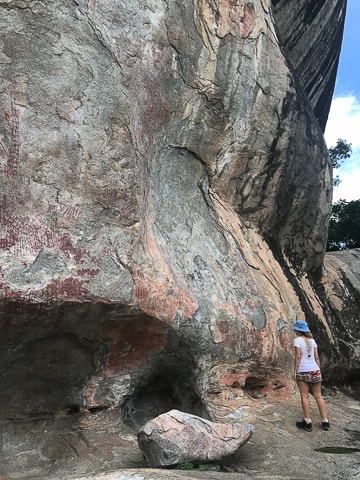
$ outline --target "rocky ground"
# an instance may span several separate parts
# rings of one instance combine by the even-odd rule
[[[295,427],[295,421],[301,419],[300,399],[296,391],[289,400],[272,402],[266,399],[252,399],[249,403],[246,422],[255,425],[254,436],[222,467],[216,465],[208,466],[206,471],[165,469],[161,470],[147,468],[138,447],[135,435],[130,430],[120,436],[119,429],[124,428],[116,410],[81,413],[70,415],[63,412],[55,419],[43,419],[18,422],[7,420],[2,427],[2,449],[0,461],[0,479],[21,479],[58,480],[63,479],[84,480],[177,480],[204,479],[208,480],[285,479],[360,479],[360,452],[346,453],[327,453],[316,451],[322,448],[331,447],[337,449],[341,447],[360,449],[360,398],[357,392],[344,393],[334,389],[325,392],[331,428],[329,432],[322,431],[314,401],[312,400],[314,429],[311,433],[300,431]]]

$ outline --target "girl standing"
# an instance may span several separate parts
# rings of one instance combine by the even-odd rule
[[[305,321],[301,320],[297,320],[293,326],[296,336],[294,342],[295,356],[294,369],[295,379],[299,388],[304,419],[300,422],[296,422],[297,427],[308,432],[312,432],[312,424],[310,412],[309,398],[310,388],[311,386],[311,392],[315,399],[320,413],[323,430],[329,430],[330,426],[327,417],[325,403],[321,393],[321,384],[322,378],[320,368],[320,364],[317,345]]]

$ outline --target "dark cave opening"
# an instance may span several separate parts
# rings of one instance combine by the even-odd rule
[[[268,395],[269,389],[269,381],[265,377],[253,376],[247,376],[243,390],[249,395],[254,398],[265,397]]]
[[[268,377],[264,375],[251,375],[246,378],[244,386],[242,387],[244,392],[253,398],[261,398],[269,396],[278,395],[284,390],[286,390],[287,385],[284,379],[278,378]]]
[[[358,398],[360,397],[360,369],[355,369],[350,372],[344,384],[344,389],[345,393],[353,397]]]
[[[157,416],[174,409],[209,419],[206,409],[200,397],[196,392],[192,383],[191,377],[185,366],[183,366],[183,371],[179,372],[179,367],[156,372],[145,385],[141,386],[138,390],[121,405],[122,419],[126,425],[136,430],[138,430],[148,421]]]

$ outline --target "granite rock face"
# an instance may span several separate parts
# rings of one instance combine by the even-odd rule
[[[346,0],[319,1],[315,0],[304,1],[292,0],[273,0],[274,14],[277,29],[288,59],[314,111],[316,117],[322,129],[325,130],[326,123],[331,102],[334,87],[339,56],[339,49],[334,47],[334,45],[340,46],[342,41],[346,6]]]
[[[330,375],[344,379],[348,382],[358,382],[360,374],[360,248],[338,252],[329,252],[325,255],[322,285],[323,290],[321,295],[328,312],[327,316],[333,340],[333,350],[338,353],[334,357],[327,355],[330,368]],[[325,352],[330,350],[325,348]]]
[[[212,422],[200,417],[175,410],[171,410],[153,419],[145,424],[137,434],[139,447],[147,461],[148,465],[153,468],[180,464],[186,462],[190,462],[194,464],[200,464],[214,462],[220,462],[225,458],[233,454],[252,437],[253,430],[252,426],[247,424],[226,424]]]
[[[215,419],[239,419],[247,397],[286,397],[292,389],[292,321],[305,315],[328,347],[334,344],[327,316],[329,312],[316,290],[323,263],[332,192],[332,174],[321,128],[313,112],[321,105],[328,105],[340,47],[339,36],[346,2],[327,1],[326,31],[315,14],[303,31],[288,29],[286,7],[268,0],[226,1],[105,0],[101,2],[8,0],[0,3],[0,119],[0,260],[1,315],[0,326],[0,415],[9,420],[29,415],[68,414],[120,406],[125,423],[137,428],[153,417],[172,408]],[[316,50],[316,44],[334,55],[324,87],[310,87],[318,72],[299,75],[315,54],[304,51],[305,45]]]

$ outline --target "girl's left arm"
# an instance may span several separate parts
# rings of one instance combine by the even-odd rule
[[[318,353],[318,349],[316,346],[314,349],[314,357],[315,361],[317,364],[320,370],[320,361]]]

